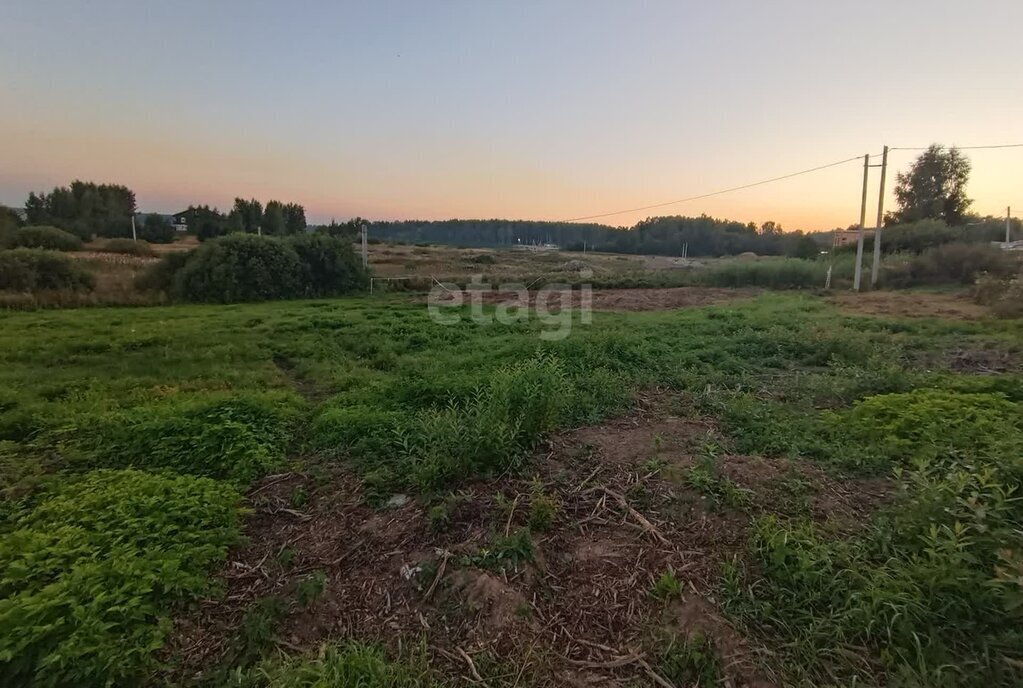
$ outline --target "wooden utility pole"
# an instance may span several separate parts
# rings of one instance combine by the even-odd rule
[[[864,159],[863,184],[862,188],[861,207],[855,269],[853,290],[859,292],[861,283],[862,261],[864,249],[864,230],[866,211],[868,178],[869,172],[869,154],[865,154]]]
[[[883,211],[885,192],[886,171],[889,148],[886,144],[883,149],[879,187],[879,192],[877,212],[877,219],[875,229],[873,249],[873,257],[871,279],[871,287],[874,288],[877,284],[879,278],[881,255],[881,235],[883,223]]]
[[[368,224],[364,221],[361,227],[361,237],[362,259],[363,267],[368,269]]]

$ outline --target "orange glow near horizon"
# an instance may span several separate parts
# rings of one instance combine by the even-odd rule
[[[142,211],[173,212],[196,203],[228,208],[236,197],[299,202],[313,222],[348,218],[437,220],[454,218],[560,220],[655,204],[771,178],[892,146],[1023,143],[1023,91],[1004,87],[1018,80],[1015,47],[989,38],[990,26],[1023,24],[1023,3],[1006,0],[981,9],[951,2],[940,12],[870,0],[852,16],[839,5],[801,0],[782,4],[610,3],[542,3],[525,9],[514,4],[455,2],[442,9],[312,2],[302,13],[275,6],[186,3],[163,6],[58,6],[16,0],[6,9],[0,52],[0,86],[8,106],[0,109],[0,203],[21,206],[30,190],[45,190],[80,179],[129,185]],[[623,227],[653,215],[700,215],[814,231],[850,226],[859,219],[862,169],[856,162],[712,198],[592,220]],[[1001,215],[1008,204],[1023,214],[1023,148],[967,152],[974,165],[969,191],[978,214]],[[886,206],[892,210],[895,175],[909,166],[915,153],[899,151],[892,154]],[[869,179],[867,225],[874,225],[878,170]],[[894,64],[913,79],[890,78]],[[692,27],[680,42],[679,27]]]

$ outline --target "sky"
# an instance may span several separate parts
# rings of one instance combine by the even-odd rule
[[[0,12],[0,203],[21,207],[29,190],[45,190],[78,179],[129,185],[145,212],[174,212],[200,202],[226,208],[239,196],[303,203],[310,220],[493,218],[561,220],[662,203],[881,151],[882,146],[1023,144],[1023,47],[1015,37],[1023,23],[1020,0],[840,2],[806,1],[745,2],[588,0],[302,2],[3,0]],[[707,199],[597,219],[612,225],[631,225],[649,215],[700,214],[758,223],[772,219],[787,229],[821,230],[858,222],[863,165],[855,161],[815,173]],[[968,151],[974,167],[969,192],[979,213],[1001,215],[1009,204],[1023,210],[1023,149]],[[891,154],[887,205],[895,172],[906,168],[916,153],[897,150]],[[871,169],[868,225],[876,213],[878,169]]]

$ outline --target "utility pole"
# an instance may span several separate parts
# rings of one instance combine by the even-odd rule
[[[134,212],[131,217],[131,221],[132,235],[133,241],[137,241],[137,235],[136,230],[135,217]]]
[[[364,220],[361,227],[361,237],[362,259],[363,267],[368,269],[368,225]]]
[[[864,230],[866,211],[868,178],[869,170],[869,154],[865,154],[864,159],[863,184],[862,189],[861,207],[855,269],[854,276],[854,291],[860,291],[863,251],[864,253]]]
[[[874,288],[877,284],[879,278],[881,255],[881,235],[883,223],[883,211],[885,192],[886,169],[889,149],[886,144],[883,149],[879,187],[879,194],[877,212],[877,219],[875,229],[873,251],[873,258],[871,278],[871,287]]]
[[[1005,242],[1006,244],[1010,243],[1011,214],[1011,206],[1007,206],[1006,221],[1006,229]]]

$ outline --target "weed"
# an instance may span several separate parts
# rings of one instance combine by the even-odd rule
[[[248,665],[257,660],[269,649],[275,640],[278,626],[287,614],[287,603],[279,597],[261,597],[247,609],[242,618],[233,650],[232,663],[242,666]]]
[[[297,553],[296,550],[288,546],[284,546],[279,552],[277,556],[277,561],[284,570],[290,569],[294,564],[297,557]]]
[[[293,489],[289,497],[289,504],[294,509],[300,509],[307,505],[309,500],[309,495],[304,487],[299,486]]]
[[[659,656],[658,665],[661,674],[672,684],[678,686],[696,686],[700,688],[712,688],[720,683],[721,675],[720,661],[712,641],[703,634],[696,633],[685,639],[673,638],[670,644]]]
[[[525,528],[521,528],[506,536],[500,535],[494,537],[489,547],[483,548],[472,554],[464,556],[461,561],[462,565],[497,571],[509,568],[518,568],[520,564],[534,561],[534,549],[529,530]]]
[[[554,519],[559,509],[559,504],[557,499],[542,492],[539,488],[535,488],[530,497],[528,523],[530,529],[537,532],[545,532],[550,530]]]
[[[681,581],[670,570],[662,573],[649,592],[655,598],[665,601],[673,599],[681,599],[683,593],[684,587]]]
[[[348,643],[341,645],[325,645],[317,654],[296,657],[280,662],[265,662],[246,670],[235,670],[222,684],[228,688],[320,688],[326,686],[349,686],[361,688],[440,688],[440,684],[431,678],[424,646],[420,646],[414,654],[391,661],[382,649],[358,643]]]
[[[690,469],[686,477],[686,483],[716,504],[735,509],[744,509],[749,505],[752,495],[750,490],[738,486],[726,476],[719,475],[712,455],[704,455]]]
[[[327,577],[325,571],[318,570],[300,580],[296,587],[295,594],[299,605],[303,607],[307,607],[320,597],[324,591],[326,585]]]

